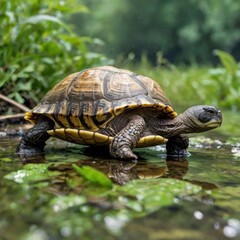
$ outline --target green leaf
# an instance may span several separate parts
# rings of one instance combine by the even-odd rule
[[[89,166],[84,166],[80,167],[75,164],[72,164],[73,168],[86,180],[96,185],[99,185],[104,187],[111,188],[112,186],[113,185],[111,180],[103,173],[96,169]]]
[[[24,21],[24,25],[26,23],[34,24],[44,21],[48,21],[57,23],[63,25],[62,21],[61,21],[56,17],[48,15],[43,14],[39,14],[39,15],[32,16],[28,18],[28,19]]]
[[[8,81],[9,81],[10,78],[12,74],[7,74],[6,72],[5,76],[3,73],[3,77],[4,78],[0,79],[0,88]]]
[[[214,53],[216,55],[219,57],[221,62],[227,71],[232,74],[236,74],[237,69],[238,67],[237,63],[232,55],[226,52],[219,50],[215,50]]]
[[[14,92],[14,98],[15,98],[17,102],[22,103],[24,103],[24,99],[18,92]]]
[[[27,91],[31,91],[32,87],[32,82],[28,81],[30,82],[24,83],[26,82],[20,82],[19,80],[18,89],[19,91],[23,91],[23,90]]]

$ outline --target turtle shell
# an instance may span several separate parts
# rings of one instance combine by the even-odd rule
[[[109,146],[113,140],[113,136],[109,136],[96,132],[85,130],[66,128],[57,128],[59,129],[48,130],[48,134],[51,136],[74,143],[86,145],[101,146]],[[143,147],[148,147],[163,144],[167,142],[167,139],[161,136],[157,135],[148,135],[150,136],[145,136],[140,138],[138,142],[136,143],[136,147],[140,148]]]
[[[85,130],[95,132],[101,128],[105,128],[117,116],[131,109],[142,108],[153,108],[162,113],[163,118],[174,118],[177,114],[173,109],[170,102],[159,85],[153,80],[147,77],[125,70],[120,69],[110,66],[105,66],[88,69],[69,75],[48,92],[38,105],[30,112],[26,114],[25,118],[33,123],[37,122],[39,115],[44,115],[52,119],[55,123],[55,129],[69,128],[72,129]]]

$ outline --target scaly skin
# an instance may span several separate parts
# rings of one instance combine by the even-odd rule
[[[132,148],[134,148],[137,142],[140,138],[141,134],[144,130],[145,126],[145,122],[143,118],[137,115],[132,117],[132,118],[129,122],[126,127],[121,130],[114,138],[111,144],[110,145],[110,153],[113,157],[121,159],[137,159],[137,156],[132,152]]]
[[[176,156],[183,156],[187,155],[187,150],[189,143],[189,138],[184,134],[190,133],[207,131],[217,127],[221,125],[222,119],[221,112],[217,109],[211,106],[195,106],[188,109],[182,114],[173,119],[164,119],[152,118],[150,122],[147,127],[149,128],[151,133],[155,133],[159,135],[169,139],[166,146],[167,150],[167,155]],[[116,135],[110,147],[110,154],[114,157],[122,159],[122,158],[129,159],[137,159],[136,155],[131,150],[139,139],[141,135],[145,130],[146,124],[144,118],[138,115],[134,115],[130,118],[132,119],[127,125],[127,126],[118,133]],[[120,122],[117,123],[121,126]]]
[[[48,139],[50,137],[47,132],[48,130],[53,129],[54,125],[53,121],[47,118],[40,118],[37,124],[27,132],[24,134],[16,151],[20,154],[28,154],[30,155],[42,153],[44,152],[44,149],[45,143]]]
[[[186,135],[182,134],[183,135],[179,135],[169,138],[169,139],[166,145],[167,155],[170,156],[186,156],[188,154],[187,149],[189,145],[189,139]]]
[[[141,116],[135,115],[134,115],[129,122],[126,127],[122,129],[119,133],[116,134],[113,141],[110,146],[110,153],[112,157],[122,159],[137,159],[137,156],[132,152],[132,148],[134,148],[137,142],[140,138],[142,133],[144,132],[145,128],[146,125],[144,120]],[[189,140],[187,136],[185,135],[179,135],[172,137],[168,140],[166,148],[167,150],[167,155],[172,156],[186,156],[187,154],[187,149],[189,144]]]

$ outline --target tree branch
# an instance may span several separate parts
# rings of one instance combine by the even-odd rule
[[[27,107],[19,103],[14,100],[7,97],[1,94],[0,95],[0,99],[4,100],[4,101],[9,103],[18,108],[24,111],[25,112],[27,112],[31,110]]]
[[[0,116],[0,121],[7,120],[8,119],[19,118],[23,118],[25,115],[25,113],[19,113],[21,114],[16,114],[10,115]]]

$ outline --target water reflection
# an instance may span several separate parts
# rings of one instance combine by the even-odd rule
[[[19,141],[10,142],[11,139],[1,139],[0,154],[2,177],[11,172],[15,173],[19,172],[31,173],[32,179],[26,180],[25,184],[14,183],[4,178],[1,185],[2,200],[1,204],[4,214],[0,215],[4,221],[10,217],[14,220],[3,229],[11,230],[21,223],[21,231],[28,231],[31,218],[35,226],[54,226],[50,231],[59,231],[65,223],[64,228],[70,227],[73,231],[79,231],[80,226],[84,229],[89,226],[92,234],[92,228],[96,227],[94,232],[101,232],[102,236],[106,236],[105,227],[110,226],[109,232],[113,229],[113,223],[117,223],[121,229],[122,235],[117,238],[138,239],[156,239],[160,236],[172,236],[175,240],[175,236],[186,238],[196,236],[203,233],[198,239],[207,238],[207,234],[213,234],[218,239],[225,239],[223,234],[229,238],[234,235],[239,238],[239,222],[238,218],[239,206],[239,181],[238,177],[239,169],[239,162],[237,158],[231,156],[231,149],[210,149],[205,151],[202,147],[195,152],[188,159],[162,158],[161,150],[145,149],[141,150],[142,159],[135,161],[121,161],[110,159],[105,151],[81,147],[73,147],[67,143],[59,143],[59,141],[50,141],[46,150],[46,155],[38,155],[30,158],[26,156],[20,156],[21,164],[15,153],[15,146]],[[176,196],[174,205],[163,207],[159,202],[159,209],[143,217],[130,220],[122,214],[132,208],[123,206],[117,201],[113,201],[101,196],[100,187],[96,187],[83,181],[72,167],[72,163],[82,166],[91,166],[103,172],[117,184],[124,184],[135,179],[142,179],[137,186],[145,186],[144,179],[157,178],[173,178],[199,185],[204,189],[215,189],[217,184],[219,188],[213,191],[203,191],[199,194],[184,195],[180,194]],[[53,200],[58,201],[65,204],[65,198],[69,207],[74,199],[83,200],[86,205],[78,203],[61,212],[52,212]],[[38,170],[41,176],[41,166],[44,166],[43,177],[35,178],[36,171],[31,171],[31,167]],[[138,205],[139,199],[132,198],[131,194],[126,198]],[[167,191],[166,197],[176,187],[174,184]],[[120,227],[122,216],[128,223]],[[165,180],[159,182],[159,194],[162,190],[161,185]],[[134,182],[118,188],[123,189]],[[11,206],[20,206],[14,210]],[[111,214],[115,211],[118,215]],[[148,206],[148,202],[142,206]],[[88,207],[89,212],[85,212]],[[35,163],[44,163],[38,165]]]
[[[67,178],[71,178],[76,171],[72,168],[72,163],[76,164],[79,166],[90,166],[102,172],[108,176],[113,182],[117,184],[122,185],[134,179],[168,178],[178,179],[190,182],[194,184],[199,185],[204,189],[213,189],[218,187],[215,184],[196,180],[189,180],[184,178],[187,173],[189,169],[189,163],[187,158],[178,158],[168,157],[164,160],[156,161],[153,162],[146,159],[135,161],[136,160],[131,161],[111,159],[105,153],[108,151],[98,151],[98,149],[93,150],[92,148],[83,148],[84,154],[88,156],[83,159],[77,160],[71,157],[71,161],[65,162],[61,160],[61,162],[55,162],[49,165],[49,171],[59,171]],[[47,155],[42,154],[42,155],[27,156],[25,155],[19,155],[21,162],[25,164],[30,163],[44,163],[51,162]],[[62,177],[60,181],[65,181]],[[64,157],[61,155],[60,159]],[[57,155],[60,153],[56,153]]]
[[[83,160],[74,163],[80,166],[90,166],[106,174],[114,183],[122,185],[134,179],[142,179],[157,178],[162,177],[167,175],[167,168],[164,166],[158,166],[160,165],[144,162],[129,161],[109,160],[101,160],[99,161],[86,159],[88,160]],[[49,166],[49,170],[68,172],[68,175],[71,175],[71,172],[74,171],[71,166],[71,164],[53,164]]]
[[[186,175],[189,169],[189,162],[187,158],[176,158],[168,157],[165,159],[154,157],[153,153],[146,149],[145,154],[139,154],[145,157],[137,161],[123,161],[110,158],[107,150],[95,148],[90,148],[86,147],[76,148],[64,144],[69,144],[58,141],[49,141],[49,148],[46,154],[32,155],[34,156],[20,155],[18,157],[23,164],[34,163],[50,163],[49,168],[50,171],[60,171],[62,174],[61,178],[55,179],[55,183],[61,184],[60,182],[64,183],[65,179],[71,177],[76,172],[72,167],[72,162],[80,166],[91,166],[105,173],[114,183],[122,185],[134,179],[166,178],[172,178],[187,181],[200,186],[204,189],[213,189],[218,187],[213,183],[200,181],[196,178],[192,179],[187,179]],[[9,151],[13,153],[18,142],[15,138],[13,143],[9,144],[10,138],[4,139],[2,138],[0,149],[2,149],[5,153]]]

